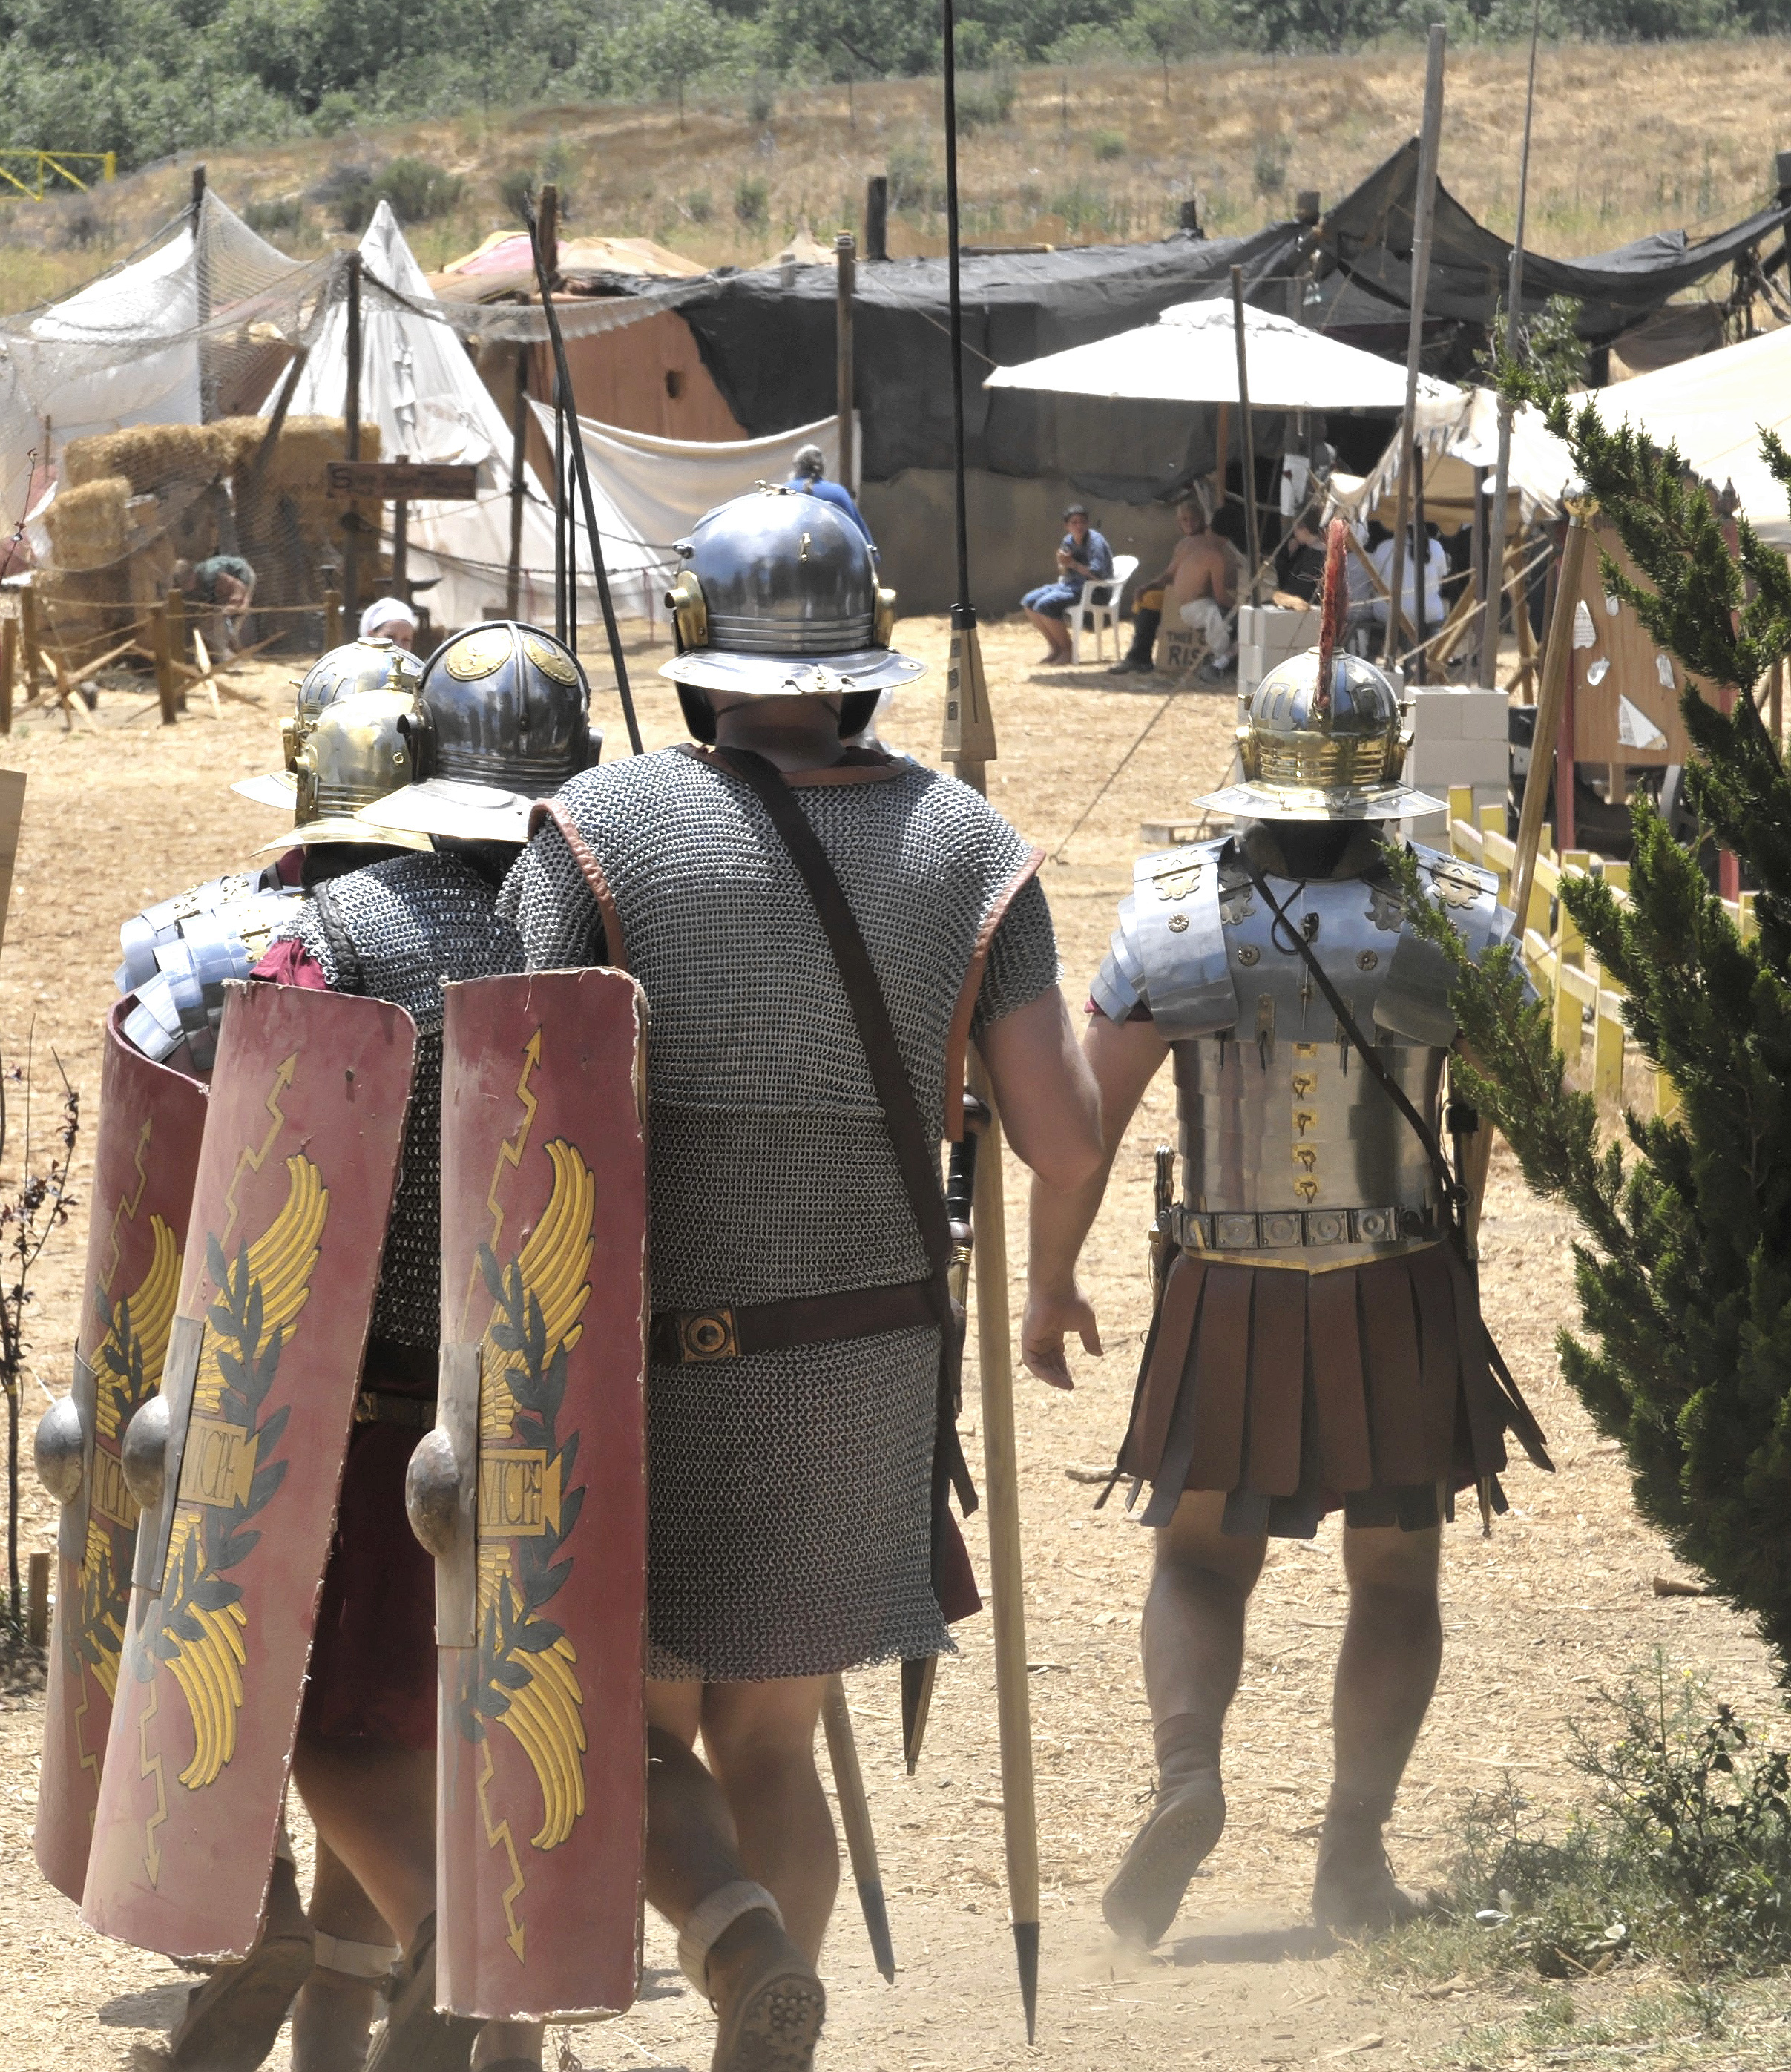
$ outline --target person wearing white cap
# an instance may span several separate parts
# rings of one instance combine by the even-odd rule
[[[413,649],[419,622],[416,610],[401,598],[389,596],[374,599],[361,613],[358,627],[359,637],[364,641],[377,636],[389,639],[396,646],[408,652]]]

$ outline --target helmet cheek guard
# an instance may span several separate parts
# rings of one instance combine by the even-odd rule
[[[434,730],[431,715],[426,705],[419,703],[398,721],[398,730],[410,754],[412,783],[419,781],[435,775]]]
[[[872,639],[873,646],[887,649],[891,646],[896,621],[897,593],[893,588],[880,586],[877,588]]]
[[[701,582],[693,570],[683,570],[665,594],[665,601],[672,617],[677,650],[681,654],[709,646],[708,612]]]

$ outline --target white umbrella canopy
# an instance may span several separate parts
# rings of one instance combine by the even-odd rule
[[[984,387],[1031,389],[1101,399],[1213,405],[1238,402],[1234,315],[1229,301],[1207,300],[1171,306],[1152,324],[994,372]],[[1278,315],[1246,305],[1244,310],[1249,393],[1252,408],[1271,411],[1398,410],[1403,408],[1406,377],[1403,368]],[[1447,384],[1421,376],[1420,399],[1440,398],[1453,393]]]

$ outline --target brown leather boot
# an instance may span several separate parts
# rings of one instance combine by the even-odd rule
[[[139,2062],[164,2065],[183,2072],[254,2072],[270,2053],[288,2010],[313,1967],[312,1933],[301,1901],[293,1864],[282,1856],[274,1861],[265,1925],[257,1942],[245,1959],[220,1965],[190,1992],[187,2004],[159,2055],[140,2056]]]
[[[1312,1897],[1313,1918],[1319,1926],[1340,1936],[1353,1938],[1384,1934],[1436,1910],[1435,1898],[1398,1885],[1382,1842],[1382,1828],[1390,1813],[1390,1802],[1340,1801],[1334,1792],[1322,1827]]]
[[[707,1985],[718,2019],[718,2033],[710,2072],[809,2072],[826,2013],[826,1992],[817,1973],[768,1911],[756,1910],[743,1915],[718,1938],[707,1955]]]
[[[1221,1838],[1227,1809],[1217,1767],[1196,1770],[1174,1782],[1166,1778],[1158,1790],[1151,1813],[1134,1840],[1102,1898],[1102,1911],[1109,1926],[1122,1940],[1147,1947],[1154,1946],[1171,1927],[1193,1874]]]
[[[482,2024],[478,2020],[440,2012],[435,2008],[436,1921],[433,1914],[420,1926],[414,1942],[394,1970],[389,1990],[387,2019],[366,2061],[365,2072],[468,2072],[473,2046]]]

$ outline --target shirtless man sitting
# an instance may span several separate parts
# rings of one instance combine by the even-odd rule
[[[1229,663],[1232,642],[1228,616],[1236,602],[1237,557],[1229,544],[1208,528],[1204,506],[1192,493],[1179,501],[1175,510],[1182,532],[1163,569],[1140,590],[1135,611],[1132,648],[1113,673],[1146,673],[1154,669],[1153,649],[1165,605],[1179,614],[1182,624],[1200,632],[1211,651],[1200,673],[1203,680],[1216,682]]]

